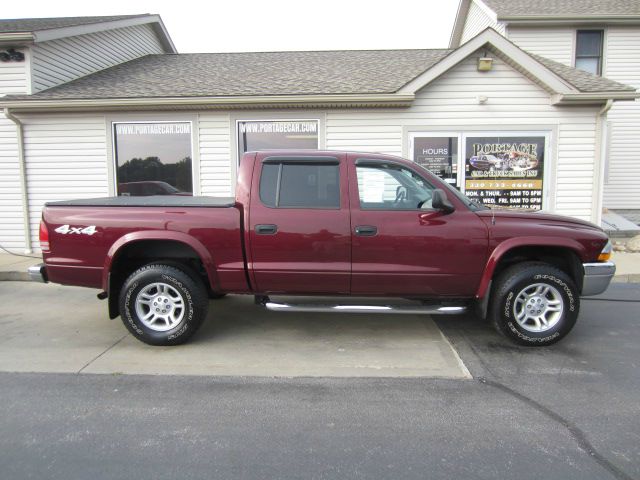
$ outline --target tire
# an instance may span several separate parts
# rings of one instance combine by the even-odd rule
[[[199,328],[207,315],[208,299],[206,290],[199,280],[177,266],[154,263],[142,267],[131,274],[124,283],[119,296],[119,309],[123,323],[133,336],[147,344],[163,346],[177,345],[186,342]]]
[[[548,264],[535,262],[528,262],[510,267],[499,276],[490,302],[489,317],[498,332],[520,345],[533,346],[541,346],[550,345],[558,341],[568,334],[576,323],[579,311],[579,293],[572,279],[564,272]]]

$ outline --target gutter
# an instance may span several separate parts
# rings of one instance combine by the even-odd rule
[[[600,24],[607,23],[624,23],[631,24],[640,22],[640,16],[623,14],[615,15],[610,14],[608,15],[498,15],[497,20],[513,24],[520,24],[528,22],[543,22],[549,24],[566,24],[567,22],[586,23],[596,23]]]
[[[22,200],[23,225],[25,241],[25,254],[32,254],[31,241],[31,231],[29,213],[28,193],[25,158],[24,151],[24,144],[23,125],[20,120],[11,113],[9,109],[5,107],[4,110],[4,116],[10,120],[16,125],[18,149],[19,178]]]
[[[13,32],[9,33],[4,33],[0,34],[0,46],[21,46],[34,43],[36,37],[30,32]]]
[[[585,93],[576,93],[556,94],[551,97],[551,105],[567,105],[588,104],[599,103],[603,101],[615,100],[616,101],[632,101],[640,98],[640,92],[636,91],[622,91],[618,92]]]
[[[595,151],[597,158],[596,164],[598,168],[594,176],[594,187],[596,195],[593,196],[593,219],[595,224],[599,226],[601,222],[603,205],[604,189],[604,183],[606,152],[607,143],[606,140],[606,128],[604,128],[607,114],[613,105],[614,100],[609,99],[603,107],[596,113],[596,138]]]
[[[44,100],[28,99],[20,100],[0,99],[0,107],[22,111],[28,111],[48,109],[55,109],[63,111],[116,108],[149,107],[158,109],[166,107],[239,108],[270,108],[276,106],[307,107],[346,106],[395,107],[410,106],[415,98],[414,93],[402,94],[393,94],[301,95],[246,96],[206,97],[115,98],[103,99],[66,99]]]

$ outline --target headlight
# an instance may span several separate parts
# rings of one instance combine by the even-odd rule
[[[610,240],[609,240],[601,252],[598,257],[598,261],[603,262],[609,261],[612,255],[612,244]]]

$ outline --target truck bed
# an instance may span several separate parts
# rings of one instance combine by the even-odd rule
[[[186,196],[178,196],[165,195],[161,196],[128,196],[106,197],[49,202],[45,203],[47,207],[52,206],[93,207],[192,207],[221,208],[229,208],[235,206],[235,197],[229,197]]]

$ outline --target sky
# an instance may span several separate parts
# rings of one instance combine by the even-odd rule
[[[66,0],[28,0],[23,2],[3,2],[0,19],[23,18],[133,14],[148,13],[159,13],[179,53],[213,52],[360,49],[447,48],[459,0],[395,0],[382,2],[357,0],[211,0],[202,1],[182,0],[112,0],[105,2]]]

